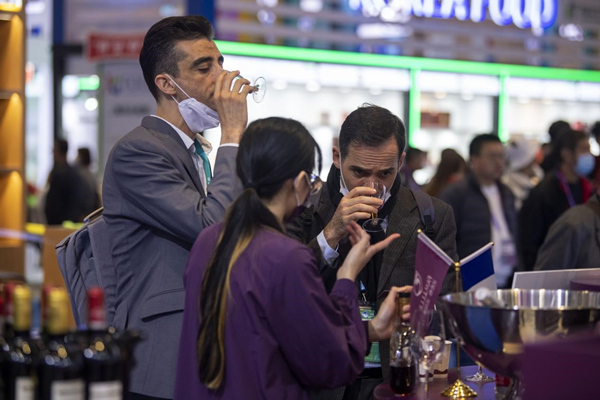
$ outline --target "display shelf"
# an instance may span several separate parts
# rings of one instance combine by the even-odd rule
[[[24,242],[20,234],[24,230],[25,216],[25,195],[24,172],[25,158],[24,154],[25,118],[25,96],[24,68],[25,62],[25,26],[24,22],[25,14],[22,8],[22,3],[13,1],[9,2],[0,0],[0,163],[0,272],[11,272],[23,275],[24,269]]]
[[[8,91],[23,92],[24,86],[24,59],[23,55],[24,43],[24,26],[23,13],[18,13],[13,15],[0,12],[0,15],[11,16],[10,20],[0,19],[0,91]]]

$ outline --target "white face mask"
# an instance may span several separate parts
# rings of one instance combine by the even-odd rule
[[[192,132],[197,133],[219,126],[220,120],[217,112],[213,110],[209,107],[195,99],[190,97],[169,75],[165,75],[177,86],[177,88],[189,98],[177,103],[182,117]],[[177,100],[172,96],[173,100],[177,102]]]

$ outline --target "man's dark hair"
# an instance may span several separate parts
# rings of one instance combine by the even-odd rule
[[[428,153],[420,149],[412,147],[409,146],[406,150],[406,157],[405,162],[407,163],[414,159],[416,159]]]
[[[485,143],[502,143],[497,135],[491,134],[481,134],[474,137],[471,142],[469,148],[469,156],[471,157],[480,155],[482,148]]]
[[[400,156],[404,150],[406,145],[406,131],[403,122],[395,115],[385,108],[370,104],[364,104],[348,115],[342,125],[339,137],[339,141],[341,156],[344,157],[348,154],[349,146],[352,144],[373,147],[380,146],[394,136],[398,146]]]
[[[176,43],[183,41],[204,39],[213,40],[214,36],[214,31],[212,26],[208,20],[201,16],[179,16],[166,18],[153,25],[146,34],[139,58],[140,63],[146,83],[154,98],[158,101],[159,97],[159,91],[154,82],[156,75],[163,73],[168,73],[173,77],[177,77],[179,73],[178,66],[178,62],[184,58],[184,54],[176,49]]]
[[[78,149],[78,159],[81,165],[86,166],[86,167],[91,165],[91,156],[90,149],[86,147],[84,147]]]
[[[564,148],[571,152],[575,152],[578,144],[581,141],[586,141],[589,139],[587,133],[570,129],[566,131],[562,131],[556,139],[551,155],[556,163],[554,164],[557,168],[560,162],[564,161],[563,160],[561,152]]]
[[[57,153],[66,157],[68,150],[69,146],[67,141],[64,139],[56,139],[54,143],[54,148]]]
[[[567,121],[560,120],[553,122],[550,126],[548,131],[550,138],[550,143],[555,143],[561,133],[572,130],[571,129],[570,125]]]

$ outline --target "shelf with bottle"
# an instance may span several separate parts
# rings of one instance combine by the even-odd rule
[[[102,399],[121,400],[126,398],[129,388],[129,378],[131,369],[134,364],[133,348],[143,337],[138,331],[116,331],[107,324],[103,290],[99,288],[90,288],[88,303],[88,330],[72,331],[69,327],[70,302],[65,288],[47,285],[42,288],[41,299],[41,332],[31,331],[31,290],[24,284],[11,282],[0,286],[0,304],[4,304],[0,327],[0,368],[3,372],[0,388],[0,398],[77,399]]]

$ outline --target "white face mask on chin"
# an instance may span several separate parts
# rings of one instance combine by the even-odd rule
[[[219,126],[220,120],[217,112],[213,110],[209,107],[195,99],[190,97],[169,75],[165,75],[177,86],[177,88],[189,98],[177,103],[182,117],[192,132],[197,133]],[[177,100],[172,96],[173,100],[177,102]]]

